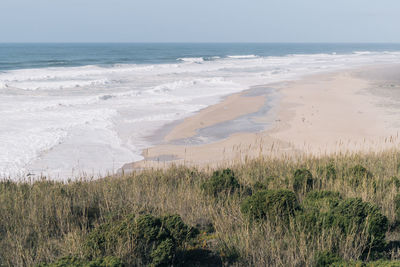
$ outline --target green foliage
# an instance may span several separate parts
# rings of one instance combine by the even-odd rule
[[[379,261],[370,262],[366,264],[366,267],[400,267],[400,261],[396,261],[382,260],[377,260]]]
[[[154,266],[167,266],[171,265],[172,262],[175,255],[176,247],[175,248],[175,244],[171,239],[167,239],[160,242],[160,244],[151,252],[152,264]]]
[[[356,187],[360,186],[363,182],[364,181],[371,179],[373,176],[371,172],[366,169],[366,168],[359,164],[357,164],[348,170],[349,180],[351,185]]]
[[[382,214],[378,208],[367,202],[363,202],[360,198],[353,198],[342,200],[336,192],[323,191],[321,192],[313,192],[309,194],[303,203],[303,210],[296,213],[296,219],[305,231],[317,235],[323,231],[331,229],[336,229],[344,236],[337,235],[337,239],[332,242],[338,244],[341,238],[348,236],[358,237],[365,242],[363,253],[382,251],[385,247],[385,235],[388,228],[388,219]],[[356,243],[361,241],[355,241]]]
[[[317,252],[314,258],[314,266],[316,267],[320,267],[331,266],[331,264],[335,263],[339,263],[343,261],[340,257],[333,253],[328,251],[323,251],[325,252]]]
[[[313,177],[311,173],[308,169],[298,169],[294,172],[293,179],[293,189],[295,193],[300,193],[304,194],[312,190],[313,186]]]
[[[91,260],[87,260],[74,257],[66,257],[49,264],[41,264],[37,266],[39,267],[123,267],[124,265],[121,261],[121,260],[115,257],[109,256],[106,257],[98,258]]]
[[[366,267],[364,263],[359,261],[340,261],[336,262],[334,262],[331,264],[327,266],[331,267]]]
[[[266,185],[260,182],[256,182],[252,187],[252,191],[255,192],[261,191],[262,190],[266,190],[268,189]]]
[[[351,198],[341,201],[330,213],[331,225],[337,226],[347,235],[354,233],[365,233],[366,238],[369,245],[367,249],[374,251],[383,249],[385,245],[385,234],[388,228],[388,219],[382,214],[378,208],[367,202],[363,202],[360,198]]]
[[[220,249],[222,251],[220,251],[222,259],[229,264],[230,264],[236,261],[240,258],[240,254],[238,250],[235,246],[228,245],[224,243]]]
[[[213,224],[211,220],[204,218],[200,218],[202,219],[197,220],[195,226],[198,231],[201,232],[210,234],[215,232],[215,229]]]
[[[389,180],[388,186],[389,184],[389,186],[393,184],[394,184],[397,189],[399,189],[400,187],[400,179],[398,177],[394,176]]]
[[[231,194],[235,192],[236,190],[240,189],[240,185],[235,176],[233,171],[229,169],[225,169],[222,171],[215,171],[210,179],[202,184],[201,187],[204,192],[209,195],[216,197],[221,194]]]
[[[310,191],[306,196],[306,197],[303,202],[302,205],[305,209],[315,209],[320,212],[327,212],[338,205],[342,198],[338,192],[328,191]]]
[[[137,216],[131,215],[119,221],[105,223],[97,227],[88,235],[85,245],[85,254],[90,258],[107,255],[119,255],[128,264],[153,265],[158,266],[172,264],[175,257],[177,248],[183,245],[184,243],[197,234],[196,229],[187,226],[178,215],[169,215],[162,217],[155,217],[151,215],[145,215]]]
[[[172,238],[180,244],[181,244],[193,238],[199,233],[197,229],[189,226],[185,224],[179,215],[167,215],[162,218],[163,225],[167,230]]]
[[[354,176],[360,177],[364,177],[368,176],[371,177],[372,175],[366,168],[359,164],[356,165],[349,169],[349,173]]]
[[[93,223],[98,219],[100,215],[100,211],[98,207],[97,203],[85,203],[85,205],[74,205],[70,206],[71,212],[67,218],[68,222],[71,224],[75,224],[82,228],[88,227],[92,227]]]
[[[295,211],[297,210],[299,206],[295,195],[292,191],[281,189],[283,190],[268,190],[260,191],[249,197],[244,200],[241,205],[241,212],[247,217],[251,220],[266,219],[273,220],[282,220],[288,222],[290,216],[293,216]]]
[[[318,167],[317,170],[320,177],[324,178],[327,180],[335,180],[337,177],[337,172],[335,167],[333,163],[330,163],[322,167]]]

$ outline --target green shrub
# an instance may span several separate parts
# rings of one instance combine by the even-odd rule
[[[328,212],[333,208],[337,206],[341,200],[341,196],[338,192],[328,191],[312,191],[307,194],[305,199],[303,201],[302,206],[306,209],[315,209],[320,212]]]
[[[247,217],[251,220],[265,219],[276,220],[281,220],[287,222],[290,216],[294,215],[295,210],[297,210],[299,206],[295,195],[292,191],[281,189],[283,190],[268,190],[260,191],[249,197],[245,199],[242,203],[241,208],[241,212]]]
[[[124,265],[121,261],[121,260],[115,257],[109,256],[108,257],[93,259],[95,260],[87,260],[74,257],[66,257],[49,264],[41,264],[37,266],[39,267],[123,267]]]
[[[313,233],[314,235],[318,235],[322,231],[325,226],[327,221],[329,222],[330,214],[333,208],[339,204],[341,200],[340,194],[338,192],[326,191],[310,191],[306,196],[301,204],[301,210],[296,212],[296,219],[301,228],[309,233]]]
[[[323,251],[325,252],[317,252],[314,258],[314,266],[317,267],[322,267],[329,266],[334,263],[339,263],[343,261],[340,257],[333,253],[328,251]]]
[[[231,194],[235,192],[236,190],[240,189],[240,185],[235,176],[233,171],[229,169],[226,169],[222,171],[215,171],[210,179],[202,184],[201,187],[204,192],[209,195],[216,197],[220,194]]]
[[[167,239],[163,241],[151,252],[152,264],[152,265],[157,266],[167,266],[171,265],[176,250],[175,244],[171,239]]]
[[[163,227],[165,227],[172,238],[174,240],[179,244],[183,244],[184,242],[189,240],[194,237],[198,234],[198,230],[185,224],[179,215],[167,215],[162,218]]]
[[[350,179],[349,180],[351,185],[356,187],[362,184],[363,182],[364,181],[372,178],[373,176],[371,172],[361,165],[360,166],[359,164],[354,166],[348,170],[348,174],[350,177]]]
[[[107,253],[107,247],[117,241],[113,240],[114,235],[112,227],[112,223],[104,223],[92,230],[87,237],[84,246],[85,244],[84,254],[91,257],[89,258],[94,258],[98,257]]]
[[[169,215],[162,217],[156,217],[149,215],[142,215],[137,217],[132,214],[122,220],[114,222],[105,223],[95,228],[88,236],[85,243],[85,253],[87,257],[92,258],[109,255],[118,255],[128,264],[148,265],[149,264],[157,266],[161,265],[172,264],[175,257],[177,248],[182,246],[188,240],[197,234],[196,229],[187,226],[178,215]]]
[[[371,249],[372,251],[384,249],[385,243],[385,235],[388,228],[388,219],[382,214],[378,208],[367,202],[363,202],[360,198],[351,198],[341,201],[330,213],[330,222],[332,226],[337,226],[342,230],[344,234],[348,235],[352,233],[365,233],[365,237],[369,246],[365,249]]]
[[[334,250],[338,247],[345,236],[355,235],[352,239],[356,240],[356,235],[363,240],[365,245],[362,251],[365,257],[365,253],[382,251],[385,247],[385,235],[388,228],[388,219],[382,214],[378,208],[367,202],[363,202],[360,198],[353,198],[341,200],[339,195],[334,192],[324,191],[326,192],[313,192],[308,195],[303,203],[303,210],[296,212],[296,220],[303,230],[313,235],[317,235],[326,230],[332,230],[336,229],[339,231],[335,240],[333,240]],[[354,244],[356,247],[360,244]]]
[[[308,169],[298,169],[294,172],[293,181],[293,189],[295,193],[300,193],[304,194],[312,190],[313,186],[313,177],[311,173]]]

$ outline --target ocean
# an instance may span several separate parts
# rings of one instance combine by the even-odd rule
[[[55,179],[65,179],[81,175],[98,176],[116,172],[123,164],[143,159],[140,151],[160,141],[153,134],[168,123],[183,119],[208,106],[219,102],[224,96],[245,90],[252,86],[296,79],[305,75],[372,64],[400,63],[400,44],[200,44],[141,44],[0,44],[0,177],[18,178],[48,176]]]

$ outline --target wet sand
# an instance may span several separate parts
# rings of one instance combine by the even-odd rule
[[[381,65],[314,75],[294,81],[255,87],[238,94],[226,97],[222,102],[207,108],[175,125],[164,137],[162,144],[143,150],[144,161],[127,164],[122,168],[126,171],[155,167],[166,167],[172,164],[182,164],[201,167],[214,167],[223,166],[261,156],[275,157],[305,155],[326,155],[334,153],[379,151],[399,147],[400,111],[400,65]]]

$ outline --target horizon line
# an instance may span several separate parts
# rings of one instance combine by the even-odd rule
[[[143,41],[122,42],[106,41],[89,41],[91,42],[85,41],[65,41],[61,42],[55,41],[57,42],[49,41],[37,41],[19,42],[15,42],[11,41],[9,42],[0,42],[0,44],[400,44],[400,40],[399,42],[346,42],[348,41],[340,42],[292,42],[279,41],[265,42],[243,42],[239,41],[225,42],[208,42],[204,41],[194,42],[183,42],[177,41],[172,42],[150,41],[149,42]]]

